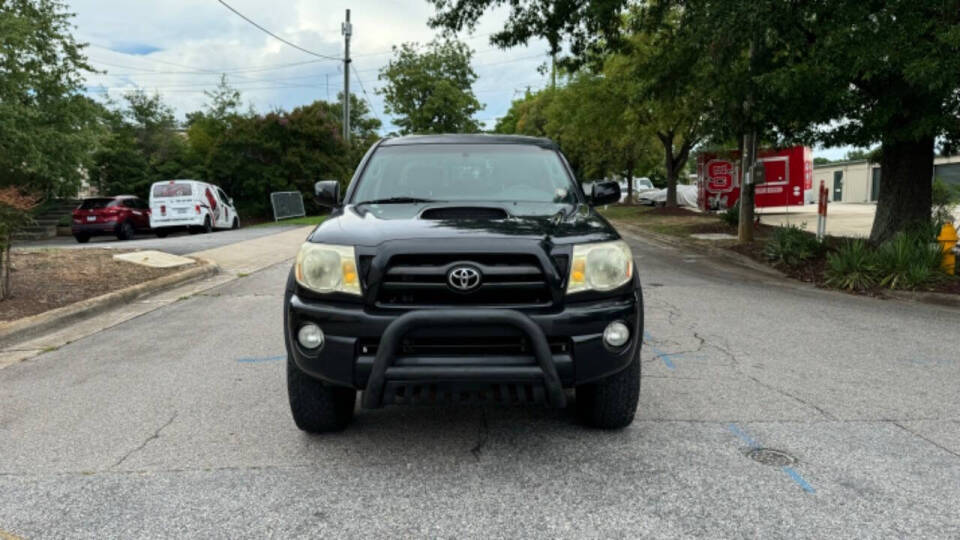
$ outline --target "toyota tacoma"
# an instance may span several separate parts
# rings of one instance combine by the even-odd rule
[[[630,247],[593,207],[619,201],[621,191],[615,182],[597,182],[585,192],[558,147],[548,139],[514,136],[474,135],[439,135],[390,138],[375,143],[364,156],[342,198],[338,181],[320,181],[315,186],[317,202],[332,208],[331,216],[315,229],[299,251],[285,289],[284,320],[289,400],[296,426],[310,433],[344,429],[353,417],[358,390],[363,408],[437,402],[536,403],[563,408],[572,396],[578,417],[588,426],[619,429],[633,422],[640,390],[640,351],[643,332],[642,293]]]

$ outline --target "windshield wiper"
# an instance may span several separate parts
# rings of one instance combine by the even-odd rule
[[[393,197],[369,200],[356,203],[355,206],[374,204],[399,204],[420,203],[441,202],[435,200],[423,198],[400,196],[396,197]]]

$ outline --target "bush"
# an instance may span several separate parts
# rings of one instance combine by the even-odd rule
[[[765,256],[772,262],[785,264],[789,266],[796,266],[816,256],[820,251],[820,246],[815,237],[796,226],[776,227],[772,238],[767,243],[764,250]]]
[[[936,178],[933,183],[932,192],[933,220],[938,230],[946,222],[955,220],[955,216],[951,215],[954,206],[960,203],[960,193],[955,186],[949,185],[940,178]]]
[[[942,254],[941,247],[930,239],[927,231],[900,232],[890,240],[881,245],[877,252],[877,260],[878,272],[881,277],[879,281],[880,285],[893,289],[900,288],[912,289],[933,284],[942,279],[943,275],[940,269]]]
[[[721,220],[728,225],[732,227],[738,227],[739,223],[739,216],[740,210],[739,199],[733,206],[724,211],[720,214]]]
[[[877,255],[863,239],[845,241],[836,252],[827,255],[827,266],[825,271],[826,285],[833,287],[850,290],[862,290],[871,288],[877,284]]]

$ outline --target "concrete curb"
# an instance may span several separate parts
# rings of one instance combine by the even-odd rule
[[[41,335],[51,330],[101,313],[119,305],[127,303],[139,297],[157,293],[194,280],[208,277],[217,274],[220,270],[218,266],[210,261],[197,258],[197,266],[146,282],[84,300],[39,314],[6,323],[0,323],[0,347],[7,347]]]
[[[912,291],[903,291],[889,290],[883,292],[883,297],[904,302],[921,303],[925,304],[951,308],[960,309],[960,295],[930,292]]]
[[[637,225],[615,220],[609,220],[619,230],[628,230],[632,233],[666,246],[688,251],[694,251],[727,261],[776,278],[789,278],[786,274],[768,266],[762,264],[745,255],[726,249],[692,242],[655,232]]]

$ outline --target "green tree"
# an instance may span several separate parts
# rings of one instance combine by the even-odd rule
[[[764,138],[776,142],[800,142],[867,147],[880,142],[879,154],[872,153],[884,169],[871,239],[879,243],[917,223],[930,221],[934,147],[937,138],[955,142],[960,134],[960,35],[957,31],[960,15],[955,2],[900,0],[877,2],[839,0],[826,3],[812,2],[687,0],[658,3],[682,6],[682,26],[687,29],[673,45],[692,44],[707,52],[711,65],[727,77],[710,75],[717,101],[732,104],[747,103],[741,122],[731,114],[730,126],[757,130]]]
[[[74,195],[82,177],[82,166],[94,143],[92,128],[93,111],[89,101],[79,93],[83,88],[82,71],[91,71],[82,49],[71,34],[71,16],[63,3],[55,0],[5,0],[0,3],[0,186],[16,185],[47,196]]]
[[[394,56],[380,72],[379,77],[386,84],[377,91],[384,96],[386,113],[396,115],[395,123],[403,134],[420,133],[451,133],[474,132],[479,131],[479,124],[473,115],[484,107],[474,95],[472,88],[477,76],[470,64],[472,55],[470,48],[462,42],[435,40],[427,44],[423,52],[418,52],[418,44],[406,43],[398,48],[394,46]]]
[[[312,194],[314,182],[321,179],[339,179],[345,184],[360,158],[355,143],[349,149],[342,140],[340,110],[335,104],[319,101],[287,111],[279,110],[263,115],[246,115],[238,117],[235,122],[215,143],[206,159],[206,179],[220,186],[235,199],[242,215],[268,216],[270,212],[269,194],[274,191],[296,190]],[[359,125],[369,127],[377,124],[361,116]]]
[[[688,163],[691,151],[704,137],[705,126],[711,110],[710,98],[705,91],[707,81],[702,77],[705,67],[701,55],[693,54],[687,49],[674,49],[661,46],[662,42],[672,39],[672,34],[678,30],[676,22],[668,19],[667,24],[625,37],[620,51],[609,55],[605,62],[604,73],[614,87],[622,89],[624,107],[645,130],[638,128],[631,132],[632,137],[638,138],[641,133],[652,134],[660,144],[667,186],[666,207],[677,207],[677,183]]]
[[[624,0],[551,3],[532,0],[509,1],[511,15],[503,30],[490,38],[504,47],[524,43],[536,36],[547,39],[554,53],[565,38],[575,61],[587,61],[594,55],[622,47],[621,25],[631,8],[637,8],[639,24],[648,31],[675,22],[677,31],[665,36],[656,49],[669,56],[699,54],[705,61],[696,68],[703,78],[712,110],[706,131],[716,140],[729,140],[754,131],[760,139],[778,143],[802,142],[865,147],[880,142],[879,162],[884,170],[871,240],[880,242],[918,222],[930,221],[933,146],[939,137],[950,147],[960,138],[960,13],[955,2],[924,0],[785,2],[778,0],[653,0],[636,5]],[[473,27],[486,9],[507,3],[503,0],[431,0],[438,12],[430,23],[454,31]]]
[[[89,171],[91,180],[103,194],[133,194],[146,197],[151,183],[176,178],[189,178],[198,176],[201,171],[200,164],[196,156],[190,152],[185,133],[181,132],[172,109],[164,103],[158,94],[149,95],[140,89],[127,94],[124,98],[126,103],[124,109],[108,108],[102,114],[107,133],[93,156],[93,163]]]

